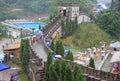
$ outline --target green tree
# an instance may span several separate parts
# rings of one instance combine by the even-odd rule
[[[112,12],[114,11],[106,11],[101,13],[97,16],[97,17],[96,21],[101,28],[112,36],[118,38],[119,38],[120,34],[120,13],[116,11]]]
[[[63,59],[61,62],[60,69],[60,80],[62,81],[66,81],[64,80],[65,78],[65,71],[66,63]]]
[[[69,49],[67,56],[66,54],[65,59],[73,61],[74,59],[73,60],[73,55],[71,51]]]
[[[60,42],[59,47],[60,47],[59,52],[59,53],[63,58],[64,56],[64,48],[62,42],[63,41],[58,41]]]
[[[75,30],[79,29],[78,28],[78,18],[76,16],[74,22],[75,20]]]
[[[73,80],[72,76],[72,72],[70,66],[68,65],[66,65],[65,70],[64,81],[72,81]]]
[[[83,74],[79,65],[76,64],[74,68],[73,75],[73,81],[84,81],[83,76]]]
[[[27,72],[27,71],[29,64],[29,55],[30,57],[29,52],[29,40],[27,39],[25,40],[21,39],[20,53],[20,61],[21,59],[22,68],[26,74]]]
[[[52,54],[49,50],[48,52],[47,61],[46,66],[45,73],[43,81],[49,81],[50,80],[49,73],[49,68],[52,63]]]
[[[46,65],[47,64],[46,66],[49,67],[52,62],[52,54],[49,50],[48,52],[47,61]]]
[[[61,20],[62,30],[62,38],[66,37],[65,36],[65,24],[63,20]]]
[[[29,65],[30,54],[29,49],[30,45],[29,47],[29,41],[30,40],[26,39],[26,51],[25,49],[26,53],[26,64]]]
[[[60,56],[64,57],[64,49],[63,45],[61,41],[56,41],[56,43],[55,47],[56,49],[55,48],[56,53],[57,54],[62,55]]]
[[[2,37],[6,37],[7,35],[8,30],[6,26],[1,24],[0,22],[0,32]]]
[[[56,75],[57,78],[56,79],[57,81],[60,77],[60,62],[58,60],[54,60],[54,69],[57,74]]]
[[[50,47],[52,51],[55,51],[55,47],[54,40],[52,40]]]
[[[95,65],[94,60],[95,59],[91,58],[89,64],[90,67],[95,68]]]
[[[49,68],[49,73],[48,71],[49,75],[49,80],[46,81],[54,81],[58,80],[58,74],[56,70],[55,69],[54,65],[52,63]]]
[[[61,22],[62,28],[62,37],[64,38],[69,36],[73,34],[78,28],[78,20],[76,16],[74,20],[72,20],[67,17],[67,18],[64,23],[63,19]]]
[[[69,36],[69,30],[68,32],[69,28],[69,23],[70,25],[69,20],[71,20],[67,17],[66,21],[66,25],[65,28],[66,26],[65,31],[65,37]]]
[[[21,39],[20,52],[20,58],[21,62],[22,62],[24,49],[24,41],[25,40]]]
[[[59,41],[56,41],[55,48],[56,55],[57,54],[59,54],[59,47],[60,49],[59,45]]]

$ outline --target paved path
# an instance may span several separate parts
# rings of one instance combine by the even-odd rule
[[[111,70],[112,65],[110,63],[111,57],[112,59],[112,54],[109,54],[108,58],[106,59],[102,67],[101,66],[101,70],[108,72],[112,71]]]
[[[110,70],[110,60],[112,56],[110,54],[110,50],[105,56],[103,59],[104,60],[101,60],[101,56],[100,55],[95,59],[95,63],[96,69],[100,70],[104,70],[104,71],[109,72]],[[105,70],[106,68],[108,70]]]
[[[35,43],[32,45],[33,50],[34,50],[38,57],[43,59],[43,61],[47,61],[47,53],[46,53],[43,45],[40,41]]]

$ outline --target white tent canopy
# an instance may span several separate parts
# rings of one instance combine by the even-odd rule
[[[118,41],[114,43],[111,43],[110,46],[112,48],[120,48],[120,42]]]
[[[3,53],[1,54],[0,55],[0,62],[1,64],[3,60],[4,61],[5,54]]]
[[[120,50],[119,52],[115,52],[112,57],[110,62],[112,63],[119,62],[120,62]]]
[[[62,56],[60,55],[55,55],[56,58],[62,58]]]

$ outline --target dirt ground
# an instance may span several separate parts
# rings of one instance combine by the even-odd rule
[[[0,71],[0,81],[10,81],[10,76],[11,78],[10,73],[11,72],[16,71],[20,71],[20,68],[11,62],[7,62],[9,63],[4,63],[7,65],[11,67],[12,68],[2,71]]]

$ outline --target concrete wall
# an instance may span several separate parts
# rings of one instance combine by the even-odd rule
[[[78,24],[82,23],[83,22],[90,22],[90,18],[88,16],[84,15],[80,15],[79,17],[78,15]]]

